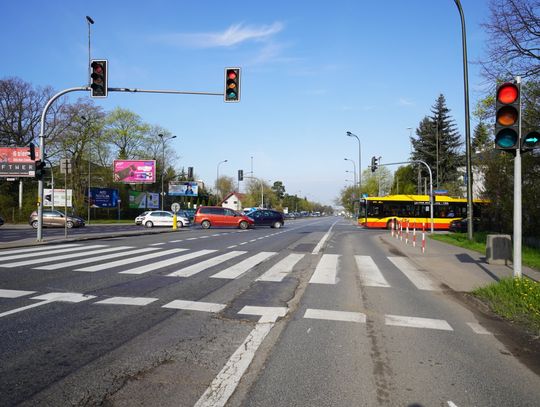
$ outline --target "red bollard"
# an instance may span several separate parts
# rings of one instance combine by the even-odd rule
[[[414,221],[413,228],[413,247],[416,247],[416,221]]]
[[[422,226],[422,253],[426,252],[425,251],[425,223],[423,223]]]

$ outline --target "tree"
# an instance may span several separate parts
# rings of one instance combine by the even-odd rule
[[[477,124],[474,130],[471,144],[473,152],[481,152],[493,147],[492,141],[489,130],[488,126],[482,121],[477,123]]]
[[[540,2],[536,0],[492,0],[490,4],[490,16],[488,21],[482,25],[488,34],[487,53],[485,60],[481,62],[484,76],[491,80],[502,78],[511,78],[515,76],[537,78],[540,73],[540,49],[538,45],[540,41]]]
[[[120,159],[131,159],[140,157],[141,155],[145,155],[143,147],[148,141],[150,126],[142,121],[140,116],[126,109],[117,108],[108,114],[105,123],[105,134],[110,144],[114,145],[116,152],[116,157]]]
[[[431,168],[434,180],[433,181],[437,188],[457,182],[459,174],[457,168],[462,165],[462,158],[459,153],[462,142],[453,119],[449,115],[450,111],[446,106],[445,98],[441,93],[431,110],[432,115],[424,117],[416,131],[416,138],[412,136],[411,140],[414,150],[412,154],[413,160],[422,160]],[[428,175],[423,167],[421,170],[425,177]]]
[[[393,178],[393,183],[389,194],[417,194],[416,170],[413,165],[408,165],[399,167],[395,172]]]
[[[271,189],[273,190],[276,196],[280,201],[283,200],[285,193],[285,188],[282,182],[283,181],[275,181]]]
[[[224,197],[227,194],[233,191],[234,191],[234,187],[235,183],[234,178],[233,178],[229,176],[220,176],[216,181],[216,189],[217,193],[220,197]]]

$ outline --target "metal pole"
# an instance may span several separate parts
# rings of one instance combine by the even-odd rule
[[[219,175],[219,168],[222,163],[224,163],[228,162],[228,159],[221,161],[217,164],[216,187],[216,191],[219,196],[221,196],[218,189]]]
[[[89,69],[88,76],[88,86],[90,86],[91,82],[91,25],[94,24],[94,20],[90,17],[86,15],[86,19],[88,23],[88,71]]]
[[[519,143],[516,152],[516,156],[514,162],[514,197],[513,230],[513,278],[522,278],[522,181],[521,158],[521,153]],[[518,118],[519,116],[518,131],[518,143],[521,142],[521,104],[520,102]],[[519,88],[521,82],[521,78],[516,76],[516,82]]]
[[[162,141],[162,162],[161,191],[161,209],[163,212],[164,208],[164,184],[165,164],[165,142],[164,138],[162,134],[158,135],[161,137]]]
[[[45,151],[45,138],[44,133],[45,121],[45,117],[48,110],[54,101],[63,95],[70,92],[79,91],[88,91],[92,89],[89,87],[77,87],[75,88],[69,88],[62,91],[54,95],[47,103],[44,108],[41,116],[40,125],[40,134],[39,139],[41,155],[44,161],[46,156]],[[37,241],[42,241],[43,215],[43,188],[44,186],[43,179],[39,179],[38,182],[38,218]],[[52,172],[52,166],[51,169]]]
[[[468,70],[466,36],[466,30],[464,14],[461,5],[460,0],[454,0],[460,14],[462,30],[463,65],[464,79],[465,116],[465,141],[466,145],[467,189],[467,208],[468,230],[468,239],[472,241],[473,239],[473,207],[472,184],[471,144],[470,131],[469,99],[468,80]]]

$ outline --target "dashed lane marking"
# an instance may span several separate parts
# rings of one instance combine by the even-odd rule
[[[136,297],[113,297],[100,301],[94,303],[96,304],[101,304],[122,305],[129,305],[144,306],[158,300],[158,298]]]
[[[391,315],[385,315],[385,324],[389,326],[411,327],[416,328],[421,328],[441,330],[453,331],[453,329],[445,320],[425,318]]]
[[[162,306],[162,308],[175,309],[194,311],[211,312],[215,313],[219,312],[226,307],[226,304],[213,303],[196,301],[174,300]]]
[[[358,312],[336,311],[331,310],[313,309],[307,309],[304,315],[304,318],[312,319],[327,320],[349,322],[366,323],[366,315],[362,313]]]

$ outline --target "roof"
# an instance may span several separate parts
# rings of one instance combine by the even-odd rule
[[[245,194],[234,191],[229,193],[222,199],[223,200],[219,203],[222,204],[234,195],[235,196],[239,199],[238,200],[242,202],[245,198],[246,196]]]

